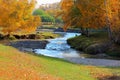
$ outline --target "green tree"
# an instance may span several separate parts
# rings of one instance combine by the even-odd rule
[[[43,10],[39,9],[36,9],[33,13],[33,15],[39,15],[40,16],[46,14]]]
[[[38,9],[34,11],[33,14],[33,15],[37,15],[41,17],[42,22],[50,22],[54,23],[55,22],[55,18],[44,11],[40,9]]]
[[[40,16],[42,20],[42,22],[53,22],[54,24],[55,20],[52,16],[48,15],[44,15],[46,14]]]

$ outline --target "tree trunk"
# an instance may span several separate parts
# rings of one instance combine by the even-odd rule
[[[81,28],[81,35],[87,35],[85,33],[85,29],[83,28]]]
[[[85,28],[81,28],[81,34],[87,37],[89,37],[89,32],[88,28],[84,29]]]
[[[86,36],[89,37],[89,30],[90,29],[86,28]]]
[[[113,34],[111,30],[110,25],[108,25],[108,35],[110,40],[113,41],[114,41],[113,36]]]
[[[109,3],[106,2],[108,1],[104,0],[104,3],[106,11],[106,20],[108,32],[109,39],[113,42],[113,36],[110,24],[110,19],[108,15],[109,13],[107,6]]]

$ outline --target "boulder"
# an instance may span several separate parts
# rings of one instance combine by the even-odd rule
[[[85,49],[85,52],[89,54],[93,54],[93,55],[102,53],[106,52],[109,48],[110,44],[108,43],[96,43],[94,44],[93,44],[89,46]]]

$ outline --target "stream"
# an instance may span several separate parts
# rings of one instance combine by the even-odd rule
[[[70,38],[80,35],[81,34],[75,33],[65,33],[61,32],[63,33],[56,33],[58,34],[62,34],[63,36],[58,38],[52,39],[48,39],[49,43],[47,45],[45,49],[35,49],[35,53],[40,54],[46,56],[58,58],[61,58],[70,62],[78,64],[92,65],[97,66],[105,66],[116,67],[120,66],[120,60],[116,60],[102,59],[86,58],[81,56],[80,54],[81,52],[75,50],[70,47],[67,43],[67,39]]]
[[[78,53],[81,53],[71,48],[67,43],[67,39],[70,38],[80,35],[79,33],[70,33],[63,32],[59,33],[56,34],[62,34],[62,36],[58,38],[52,39],[47,40],[50,42],[47,44],[45,49],[35,49],[35,53],[40,54],[46,56],[60,58],[74,57],[78,58],[76,57],[80,58],[80,54]]]

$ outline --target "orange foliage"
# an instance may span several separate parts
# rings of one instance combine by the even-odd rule
[[[120,0],[76,0],[76,2],[72,2],[75,0],[63,0],[61,1],[62,17],[65,23],[64,28],[67,29],[67,27],[75,25],[74,26],[85,28],[93,28],[97,29],[102,28],[108,25],[110,25],[110,29],[114,31],[116,31],[120,30]],[[73,8],[78,8],[79,11],[81,15],[75,14],[75,12]],[[108,22],[106,18],[110,19],[109,20],[109,22]]]
[[[70,15],[71,8],[72,8],[74,4],[73,1],[74,0],[61,0],[61,8],[62,10],[59,14],[61,15],[62,13],[62,18],[65,23],[64,27],[64,31],[65,30],[70,26],[72,21]]]
[[[61,10],[58,14],[58,15],[62,15],[62,20],[63,18],[64,24],[63,29],[66,31],[68,27],[77,27],[81,29],[81,34],[87,36],[89,36],[89,30],[87,29],[95,29],[106,28],[108,33],[109,39],[115,42],[117,42],[119,40],[120,32],[120,0],[74,0],[76,1],[72,0],[62,0],[61,3]]]
[[[104,69],[100,69],[96,67],[92,66],[88,66],[86,67],[89,71],[90,69],[90,73],[94,78],[98,79],[110,76],[113,76],[113,74],[108,71],[110,70]]]
[[[9,33],[14,32],[19,32],[28,30],[27,31],[27,32],[30,31],[32,31],[36,29],[36,27],[40,25],[40,18],[36,16],[37,17],[32,16],[32,12],[34,8],[35,4],[35,0],[27,1],[29,0],[1,0],[0,5],[0,15],[1,13],[0,18],[0,26],[2,30],[2,32],[9,34]]]
[[[110,20],[110,23],[112,31],[116,32],[117,30],[117,32],[120,31],[120,0],[110,0],[112,1],[107,0],[108,7],[107,5],[108,12],[108,16]]]
[[[95,1],[91,0],[87,1],[89,0],[78,0],[75,2],[72,1],[74,0],[62,0],[61,3],[61,8],[63,12],[62,16],[65,23],[64,29],[65,27],[65,29],[70,26],[74,26],[86,28],[100,28],[104,26],[105,26],[106,22],[105,19],[106,21],[105,14],[106,16],[105,11],[102,7],[104,3],[104,1],[102,0],[93,0]],[[76,7],[76,12],[75,10]]]
[[[90,1],[86,0],[79,0],[81,1],[77,0],[76,6],[77,4],[77,6],[81,12],[82,16],[81,22],[82,26],[85,26],[82,28],[101,28],[105,26],[106,25],[106,21],[105,14],[106,14],[104,8],[101,7],[104,5],[104,0],[88,0]]]

